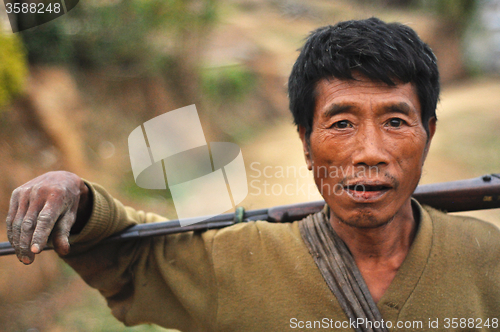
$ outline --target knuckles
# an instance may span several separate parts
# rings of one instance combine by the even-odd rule
[[[35,225],[35,223],[34,219],[30,217],[31,218],[26,217],[22,222],[21,226],[21,230],[24,232],[29,232],[33,230]]]
[[[12,225],[12,233],[15,234],[17,233],[18,235],[21,231],[21,221],[17,222],[14,222]]]
[[[38,222],[39,223],[43,225],[43,224],[47,224],[51,222],[52,221],[54,217],[49,213],[40,213],[38,216],[37,220]],[[43,227],[42,225],[41,227]]]
[[[40,223],[37,227],[35,236],[38,238],[44,237],[44,236],[48,237],[48,233],[50,232],[52,228],[50,224],[46,223]]]
[[[11,201],[18,201],[28,197],[32,199],[38,197],[43,197],[47,198],[52,197],[67,197],[78,196],[80,193],[80,185],[81,179],[74,174],[67,172],[49,172],[38,177],[15,189],[12,194]]]

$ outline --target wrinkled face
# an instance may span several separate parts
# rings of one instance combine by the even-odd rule
[[[399,84],[393,87],[359,76],[357,81],[351,80],[325,79],[319,82],[316,88],[316,103],[312,131],[308,143],[305,137],[305,128],[299,128],[309,169],[313,171],[316,184],[329,206],[333,217],[351,226],[366,228],[378,227],[386,224],[404,209],[410,209],[410,197],[419,181],[429,145],[435,130],[435,117],[429,121],[429,137],[422,124],[420,104],[413,84]]]

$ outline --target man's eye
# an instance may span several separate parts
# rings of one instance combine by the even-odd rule
[[[341,121],[335,122],[332,126],[332,128],[341,129],[345,129],[351,127],[352,127],[352,125],[349,121],[345,120],[343,120]]]
[[[389,126],[395,128],[401,127],[404,123],[405,122],[401,119],[397,118],[393,118],[389,120],[388,123]]]

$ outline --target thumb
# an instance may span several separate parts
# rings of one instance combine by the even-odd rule
[[[54,249],[58,254],[63,256],[68,254],[70,250],[69,237],[71,228],[75,220],[76,214],[74,211],[67,211],[56,224],[53,231],[52,236],[52,240]]]

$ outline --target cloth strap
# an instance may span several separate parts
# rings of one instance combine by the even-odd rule
[[[322,211],[315,214],[310,215],[299,222],[299,227],[301,234],[323,277],[343,309],[348,319],[355,321],[360,318],[364,319],[363,324],[357,324],[355,332],[388,332],[388,329],[380,324],[382,321],[382,317],[373,299],[349,250],[343,241],[335,232],[326,216],[325,211]]]

